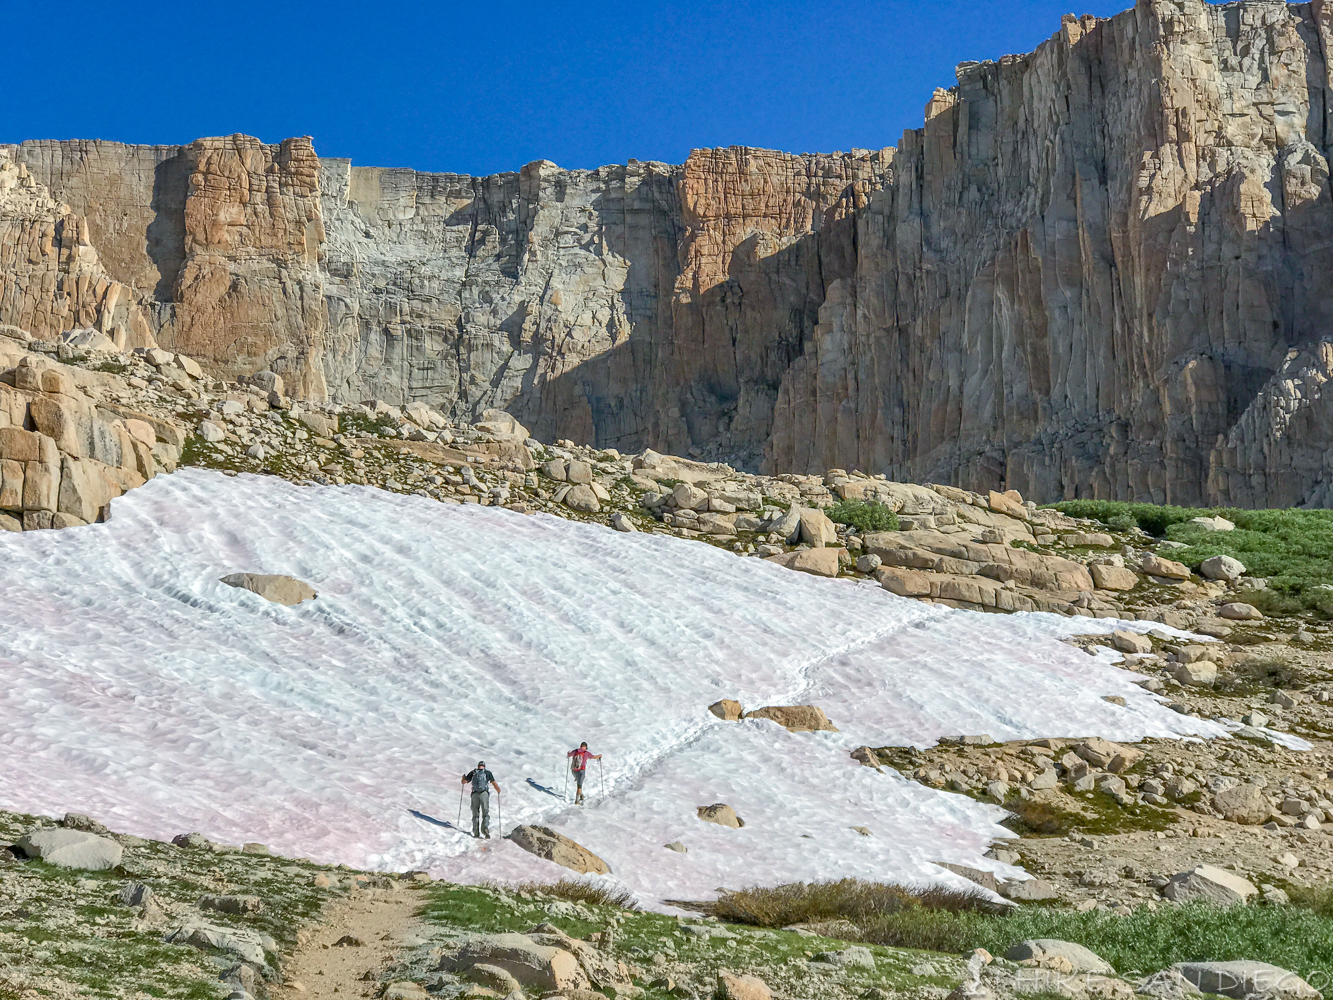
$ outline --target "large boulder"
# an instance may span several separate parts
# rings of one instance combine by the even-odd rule
[[[840,547],[822,547],[818,548],[799,549],[790,552],[768,557],[767,560],[797,571],[828,577],[837,577],[840,566],[840,559],[845,550]]]
[[[837,543],[837,536],[836,529],[833,523],[821,509],[801,509],[799,517],[799,538],[795,541],[807,543],[817,548]]]
[[[221,578],[221,582],[235,588],[248,590],[271,602],[292,606],[317,597],[317,593],[309,584],[286,575],[279,575],[244,573],[237,573]]]
[[[563,503],[568,507],[579,512],[594,513],[601,511],[601,504],[594,490],[588,485],[580,484],[570,487],[563,497]]]
[[[707,822],[735,829],[741,828],[745,825],[744,820],[737,816],[732,807],[724,803],[716,803],[711,805],[697,807],[698,818]]]
[[[1248,825],[1256,825],[1267,821],[1271,813],[1272,809],[1263,788],[1257,784],[1246,782],[1218,791],[1213,798],[1213,807],[1228,821]]]
[[[1177,902],[1200,901],[1222,906],[1228,906],[1244,902],[1259,891],[1248,880],[1212,865],[1200,864],[1191,869],[1174,875],[1162,890],[1163,896]]]
[[[744,718],[756,718],[767,719],[775,722],[792,732],[827,731],[838,732],[837,728],[833,726],[822,709],[811,705],[799,705],[795,706],[767,706],[744,714]]]
[[[897,595],[906,597],[929,596],[931,592],[931,579],[926,573],[915,570],[891,566],[881,566],[875,571],[883,589]]]
[[[1110,641],[1114,648],[1124,653],[1143,654],[1152,652],[1152,642],[1149,637],[1140,633],[1123,630],[1115,630],[1110,635]]]
[[[17,845],[27,857],[40,859],[49,864],[60,867],[87,870],[108,870],[119,864],[123,855],[123,847],[114,840],[81,830],[71,829],[45,828],[31,831],[20,838]]]
[[[1099,738],[1091,738],[1072,747],[1072,751],[1076,756],[1097,768],[1118,772],[1133,766],[1143,756],[1143,752],[1132,747],[1127,747]]]
[[[1191,663],[1181,663],[1176,665],[1172,675],[1182,685],[1194,687],[1212,687],[1216,681],[1218,673],[1217,665],[1211,661],[1203,660]]]
[[[1213,517],[1201,516],[1190,519],[1187,523],[1204,529],[1208,531],[1229,531],[1234,530],[1235,524],[1229,520],[1218,515]]]
[[[1140,568],[1144,573],[1161,578],[1183,580],[1188,580],[1190,573],[1189,569],[1181,563],[1163,558],[1153,553],[1146,553],[1140,564]]]
[[[1010,961],[1028,963],[1039,967],[1048,968],[1062,964],[1061,960],[1068,963],[1072,973],[1092,973],[1102,975],[1115,975],[1115,968],[1081,944],[1057,939],[1043,939],[1024,940],[1014,945],[1003,956]]]
[[[740,703],[731,699],[722,699],[709,706],[709,711],[717,717],[725,721],[735,721],[743,718],[743,710]]]
[[[544,922],[523,932],[527,937],[537,944],[564,950],[574,955],[583,971],[595,988],[614,987],[627,992],[633,990],[632,979],[629,968],[615,958],[612,952],[602,950],[590,942],[574,938],[549,922]],[[605,994],[567,989],[562,994],[572,1000],[586,996],[591,1000],[602,1000]]]
[[[682,482],[675,485],[672,490],[672,496],[678,509],[702,511],[707,510],[709,497],[706,491],[689,483]]]
[[[173,944],[189,945],[204,950],[215,949],[229,952],[254,965],[263,967],[266,963],[265,951],[277,951],[276,943],[269,935],[245,929],[190,922],[182,925],[165,935],[165,942]]]
[[[540,993],[570,989],[586,989],[590,984],[576,957],[564,949],[537,943],[525,935],[513,933],[491,935],[480,935],[466,940],[458,952],[444,960],[442,964],[455,972],[465,972],[478,965],[501,969],[523,986]]]
[[[1230,620],[1245,621],[1255,621],[1264,619],[1264,615],[1255,606],[1242,602],[1233,602],[1222,605],[1218,611],[1219,617]]]
[[[715,993],[716,1000],[772,1000],[772,992],[765,982],[759,977],[734,973],[727,970],[720,970],[717,974],[717,985]]]
[[[779,510],[770,518],[761,523],[760,531],[767,533],[774,533],[785,539],[790,537],[799,530],[801,508],[794,505],[785,511]]]
[[[1231,582],[1237,581],[1247,571],[1245,565],[1239,560],[1227,555],[1217,555],[1203,560],[1200,566],[1200,575],[1211,580],[1225,580]]]
[[[608,874],[611,870],[605,861],[573,840],[546,827],[531,825],[524,825],[515,828],[506,838],[528,852],[580,873]]]
[[[530,437],[529,431],[512,415],[502,410],[488,409],[481,414],[481,419],[473,425],[477,429],[500,440],[508,440],[522,442]]]
[[[573,459],[566,465],[565,480],[573,484],[590,485],[594,482],[593,468],[590,463]]]
[[[853,945],[840,950],[819,952],[813,957],[812,961],[852,968],[861,968],[874,970],[876,966],[874,954],[866,947]]]
[[[1025,521],[1030,518],[1027,510],[1021,502],[1006,494],[1015,492],[999,493],[993,490],[988,492],[988,507],[994,512]]]
[[[298,419],[302,424],[317,436],[327,439],[332,439],[339,430],[339,416],[310,411],[303,411]]]
[[[1133,571],[1126,568],[1094,563],[1089,569],[1096,588],[1104,590],[1127,591],[1132,590],[1139,582],[1139,578]]]
[[[1240,1000],[1250,997],[1272,998],[1276,1000],[1318,1000],[1321,994],[1297,974],[1270,964],[1254,961],[1176,963],[1172,968],[1202,992],[1231,997]]]
[[[1034,902],[1059,898],[1059,892],[1055,885],[1045,880],[1034,878],[1033,879],[1008,881],[999,885],[998,893],[1013,902]]]

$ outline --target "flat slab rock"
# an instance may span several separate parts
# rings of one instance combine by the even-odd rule
[[[795,706],[767,706],[744,714],[744,719],[756,718],[767,719],[775,722],[792,732],[813,731],[838,731],[832,724],[822,709],[811,705],[797,705]]]
[[[744,828],[745,822],[734,811],[730,806],[724,803],[715,803],[710,805],[697,807],[698,818],[707,822],[735,829]]]
[[[567,950],[539,943],[520,933],[503,933],[492,935],[481,935],[468,939],[449,964],[456,971],[468,970],[479,965],[501,970],[524,987],[541,991],[549,991],[586,988],[589,982],[576,957]]]
[[[1202,864],[1173,876],[1161,892],[1166,898],[1177,902],[1200,901],[1222,906],[1244,903],[1248,898],[1258,892],[1257,888],[1247,880],[1235,874],[1208,864]]]
[[[1068,971],[1074,973],[1092,973],[1102,975],[1115,975],[1113,966],[1084,946],[1077,943],[1056,939],[1030,939],[1017,943],[1006,952],[1004,957],[1009,961],[1029,963],[1039,967],[1048,968],[1068,963]]]
[[[86,870],[108,870],[119,864],[123,854],[123,847],[114,840],[81,830],[51,828],[32,831],[20,838],[17,846],[30,858],[38,858],[49,864],[61,867]]]
[[[306,600],[311,600],[317,598],[317,592],[308,584],[290,576],[246,573],[237,573],[221,578],[222,583],[235,588],[248,590],[269,601],[288,606],[294,606]]]
[[[573,840],[547,827],[531,825],[524,825],[515,828],[507,837],[513,843],[535,855],[580,873],[608,874],[611,870],[605,861]]]

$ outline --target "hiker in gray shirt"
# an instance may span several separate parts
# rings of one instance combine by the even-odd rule
[[[490,771],[486,767],[484,761],[479,761],[476,768],[462,776],[463,784],[471,783],[472,788],[471,800],[472,834],[474,838],[484,837],[490,840],[489,825],[489,797],[488,784],[493,786],[498,796],[501,790]]]

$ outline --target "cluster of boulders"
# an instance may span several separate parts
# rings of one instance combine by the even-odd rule
[[[1013,878],[953,865],[944,866],[1017,902],[1057,897],[1067,903],[1130,912],[1135,906],[1187,900],[1286,902],[1276,882],[1319,883],[1333,872],[1333,755],[1325,750],[1288,751],[1271,743],[1240,739],[1202,741],[1148,740],[1131,746],[1098,739],[1020,740],[999,744],[986,735],[948,738],[932,749],[857,747],[850,756],[865,766],[892,768],[920,783],[1006,805],[1023,837],[1011,847],[998,845],[989,855],[1005,865],[1022,863],[1035,878]]]
[[[1130,790],[1137,782],[1129,770],[1143,755],[1141,750],[1096,738],[1080,741],[1046,739],[1003,744],[1001,753],[989,757],[976,768],[961,769],[957,775],[929,766],[917,767],[912,774],[918,781],[938,788],[950,787],[957,791],[983,790],[991,800],[1003,803],[1015,792],[1020,798],[1026,793],[1055,789],[1063,783],[1076,793],[1098,790],[1125,805],[1134,800]],[[990,743],[989,736],[957,737],[958,745],[984,745]],[[859,747],[862,763],[869,763],[879,752]],[[954,740],[942,740],[946,745]]]
[[[606,995],[595,992],[612,988],[623,991],[635,989],[628,966],[612,957],[610,948],[603,950],[593,944],[570,936],[551,923],[542,923],[525,932],[471,936],[442,957],[436,970],[495,991],[495,996],[523,995],[524,989],[543,997],[558,993],[568,998],[579,994]]]
[[[1231,747],[1214,747],[1208,759],[1219,770],[1210,774],[1194,764],[1172,762],[1163,746],[1153,743],[1125,745],[1098,738],[1019,740],[994,745],[988,735],[942,739],[938,748],[924,752],[913,747],[857,747],[850,755],[866,766],[890,765],[931,787],[979,795],[998,803],[1030,799],[1039,794],[1076,813],[1081,805],[1074,797],[1097,791],[1123,806],[1147,805],[1167,809],[1182,805],[1197,813],[1234,823],[1319,830],[1333,819],[1333,783],[1328,777],[1300,780],[1270,768],[1271,778],[1249,770],[1253,757],[1246,754],[1240,741],[1229,741]],[[1203,752],[1194,749],[1189,756],[1203,764]]]
[[[15,342],[0,338],[0,529],[17,530],[74,527],[104,518],[109,500],[176,466],[186,437],[174,420],[122,405],[106,396],[107,376],[51,362],[45,356],[6,346]]]

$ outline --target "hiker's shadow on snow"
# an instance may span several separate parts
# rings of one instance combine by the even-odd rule
[[[425,821],[434,825],[450,829],[459,829],[447,821],[438,819],[415,809],[410,809],[408,813],[419,819]]]
[[[526,778],[526,783],[533,788],[549,795],[563,799],[564,797],[561,793],[555,792],[553,788],[545,786],[530,778]]]

